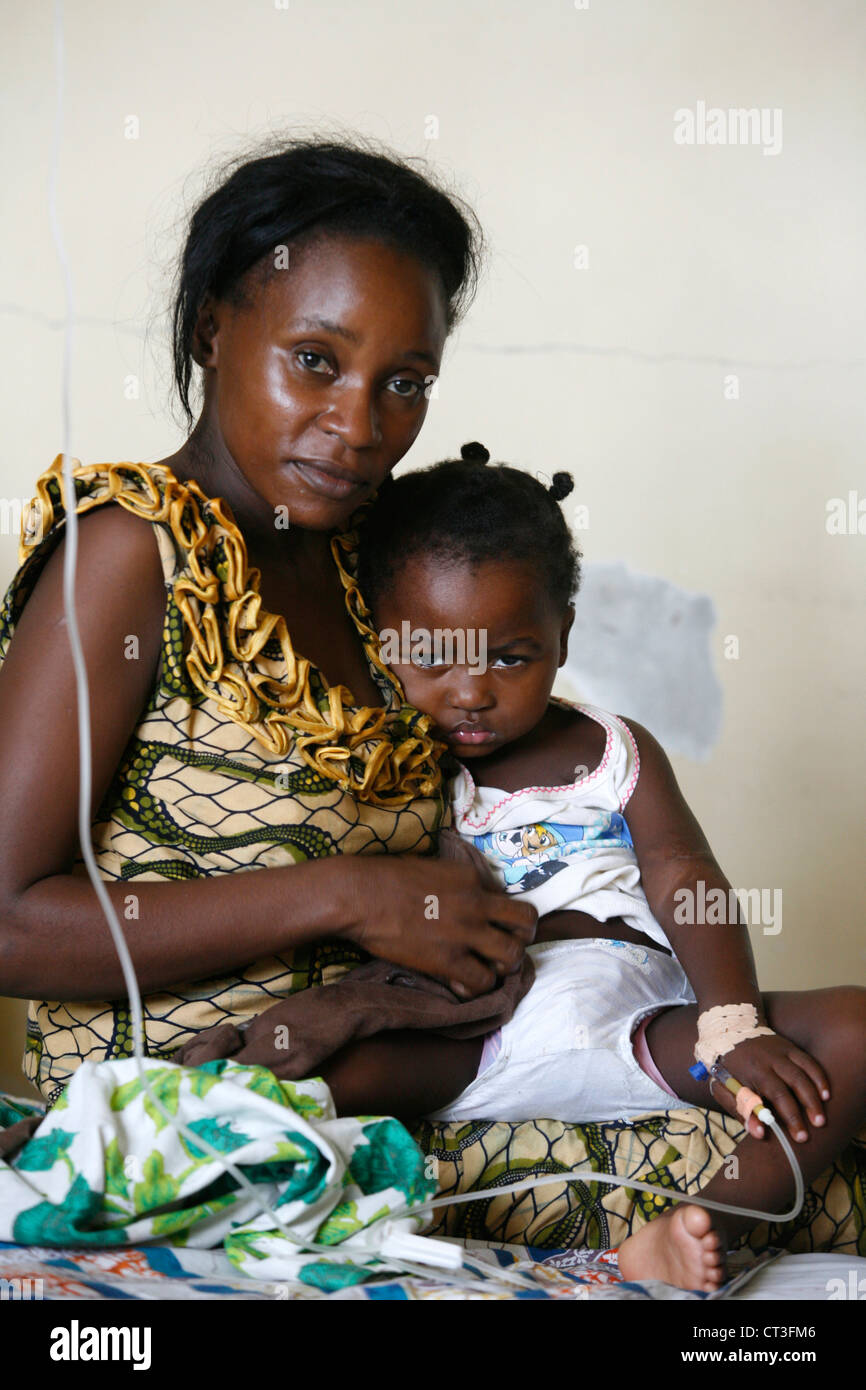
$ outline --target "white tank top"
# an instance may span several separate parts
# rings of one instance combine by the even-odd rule
[[[540,916],[559,910],[582,910],[602,922],[616,916],[670,950],[670,942],[650,910],[640,880],[639,866],[624,813],[638,781],[640,762],[635,739],[622,719],[595,707],[552,696],[551,704],[580,711],[601,725],[606,733],[605,751],[597,768],[583,776],[579,767],[575,782],[557,787],[529,787],[510,793],[488,786],[476,787],[469,768],[465,764],[449,784],[454,828],[487,856],[505,890],[533,903]]]

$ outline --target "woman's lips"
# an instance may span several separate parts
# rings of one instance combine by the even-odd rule
[[[308,461],[290,460],[290,464],[294,467],[306,484],[315,492],[333,499],[340,499],[365,486],[364,480],[358,479],[338,471],[334,471],[322,463]]]

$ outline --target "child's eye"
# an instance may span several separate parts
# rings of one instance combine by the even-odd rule
[[[519,656],[508,655],[504,655],[497,658],[495,662],[491,664],[495,667],[498,663],[516,663],[518,666],[526,663],[527,658]],[[505,669],[513,669],[509,666],[506,666]]]
[[[419,652],[412,655],[412,664],[425,669],[430,669],[437,666],[452,664],[445,661],[444,655],[428,652]]]

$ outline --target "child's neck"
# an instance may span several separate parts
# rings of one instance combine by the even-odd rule
[[[579,766],[591,772],[600,762],[604,753],[606,737],[604,728],[581,712],[549,703],[546,713],[536,726],[521,738],[486,756],[464,760],[476,785],[494,787],[510,793],[531,786],[563,786],[575,781]]]

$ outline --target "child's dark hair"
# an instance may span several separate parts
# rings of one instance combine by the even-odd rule
[[[244,276],[255,266],[272,267],[276,248],[326,233],[371,237],[413,255],[440,274],[449,332],[469,306],[477,285],[483,245],[482,231],[473,211],[455,194],[443,190],[426,167],[419,173],[409,162],[357,135],[346,142],[314,138],[280,139],[271,151],[254,158],[238,157],[220,171],[220,183],[193,211],[179,267],[172,316],[174,380],[187,421],[191,423],[192,340],[198,312],[206,294],[242,301]]]
[[[448,460],[384,481],[360,528],[358,587],[368,607],[375,613],[377,602],[407,559],[420,553],[433,553],[444,561],[474,564],[488,560],[524,560],[533,563],[554,604],[564,611],[579,586],[581,557],[558,502],[573,489],[573,478],[567,472],[556,472],[549,487],[526,471],[501,463],[488,466],[489,453],[481,443],[464,444],[460,460]]]

